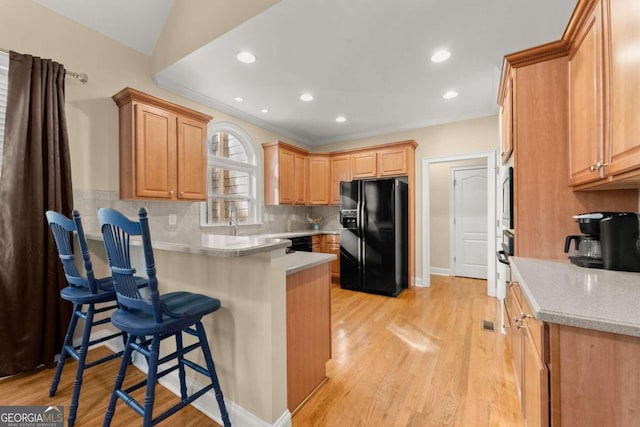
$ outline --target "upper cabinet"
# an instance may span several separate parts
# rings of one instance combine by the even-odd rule
[[[385,148],[378,151],[378,167],[377,176],[381,177],[406,175],[408,173],[410,153],[414,152],[406,146],[397,146],[395,147]]]
[[[264,194],[265,204],[270,205],[278,205],[282,204],[293,205],[304,205],[307,201],[306,195],[307,187],[307,155],[306,151],[279,141],[278,142],[263,144],[264,152]]]
[[[328,205],[330,201],[330,160],[328,154],[308,154],[308,205]]]
[[[586,18],[584,24],[579,30],[569,52],[569,117],[570,185],[578,185],[596,180],[604,176],[604,131],[603,127],[604,113],[603,75],[604,67],[603,44],[602,11],[600,1],[592,9]]]
[[[351,172],[350,168],[351,164],[351,156],[348,154],[341,154],[337,155],[331,155],[330,160],[330,205],[340,205],[340,181],[351,181]]]
[[[640,121],[637,116],[640,109],[640,59],[637,53],[637,49],[640,44],[640,8],[637,0],[605,0],[604,14],[607,18],[605,32],[608,36],[608,43],[604,44],[607,54],[606,71],[609,78],[608,86],[609,90],[608,102],[609,108],[609,130],[607,143],[608,161],[607,173],[615,175],[631,171],[630,175],[635,176],[635,183],[640,182]]]
[[[323,153],[311,153],[280,141],[263,144],[264,152],[264,197],[266,205],[340,205],[340,181],[393,176],[408,176],[413,180],[416,142],[409,140],[339,152]]]
[[[501,158],[503,164],[507,162],[513,151],[513,80],[510,74],[506,81],[504,95],[500,107],[501,140]]]
[[[206,199],[206,146],[207,124],[212,117],[154,97],[130,88],[125,88],[112,97],[119,108],[119,154],[120,168],[119,183],[121,199],[171,200],[202,201]]]
[[[597,189],[640,188],[640,122],[636,119],[640,106],[640,75],[637,70],[639,63],[628,47],[640,45],[640,11],[635,0],[600,0],[586,2],[578,14],[575,35],[570,42],[570,129],[570,183],[576,190]]]
[[[351,154],[351,175],[352,179],[377,177],[377,150],[364,150],[366,151],[361,151]]]

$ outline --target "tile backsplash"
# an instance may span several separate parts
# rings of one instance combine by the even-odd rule
[[[140,207],[146,207],[149,213],[151,229],[174,234],[190,234],[197,230],[208,233],[219,234],[229,234],[230,230],[227,226],[200,227],[200,202],[134,201],[119,200],[118,191],[83,190],[74,190],[74,208],[80,212],[86,231],[99,232],[96,213],[99,208],[106,207],[116,209],[134,220]],[[340,229],[339,218],[339,208],[335,206],[310,207],[306,206],[262,206],[262,224],[250,225],[240,225],[240,234],[258,234],[305,230],[312,229],[312,225],[307,221],[307,217],[322,217],[321,230],[335,231]],[[175,215],[175,225],[170,224],[170,215]]]

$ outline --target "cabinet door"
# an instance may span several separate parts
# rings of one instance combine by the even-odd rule
[[[323,251],[327,253],[335,254],[337,256],[336,260],[331,262],[331,276],[333,281],[339,281],[340,275],[340,235],[324,235],[324,247]]]
[[[143,104],[135,104],[135,115],[136,119],[135,130],[135,148],[136,158],[135,162],[136,196],[160,199],[169,199],[174,198],[176,177],[176,116],[164,110]]]
[[[178,117],[177,122],[177,172],[178,176],[177,185],[178,191],[177,198],[184,200],[197,200],[202,201],[206,199],[206,125],[200,122],[190,119],[182,117]]]
[[[329,166],[329,159],[327,155],[309,155],[308,160],[308,175],[309,179],[308,202],[309,205],[329,205],[329,185],[330,181]]]
[[[377,151],[367,151],[351,154],[351,174],[353,179],[359,178],[376,177],[377,173]]]
[[[294,171],[293,175],[294,181],[294,204],[306,204],[307,200],[307,156],[298,153],[294,153]]]
[[[523,334],[522,329],[522,323],[518,320],[520,317],[521,309],[516,299],[515,289],[512,286],[507,295],[507,304],[509,316],[509,320],[510,336],[509,341],[511,356],[515,379],[521,406],[523,409],[523,400],[524,396],[523,383],[523,367],[522,369],[523,359],[522,338]]]
[[[402,147],[400,148],[393,148],[380,150],[378,153],[378,176],[382,177],[387,176],[394,176],[407,175],[408,171],[408,149]]]
[[[605,46],[610,48],[609,62],[610,94],[609,143],[606,174],[615,174],[640,167],[640,122],[639,118],[640,104],[640,77],[639,68],[640,62],[637,55],[630,52],[630,48],[640,46],[640,10],[637,0],[606,0],[606,4],[609,17],[608,26],[609,44]]]
[[[333,205],[340,205],[340,187],[339,185],[340,181],[351,181],[350,164],[350,155],[341,155],[339,156],[332,156],[330,160],[331,173],[330,182],[330,190],[331,196],[330,203]]]
[[[501,156],[503,164],[507,162],[513,151],[513,78],[510,76],[507,82],[505,93],[500,112],[501,126]]]
[[[549,425],[549,408],[548,373],[547,368],[542,362],[541,358],[536,349],[535,344],[530,334],[525,333],[523,337],[523,357],[524,379],[523,400],[524,402],[523,413],[527,427],[540,427]]]
[[[603,102],[603,69],[604,63],[601,3],[598,2],[577,37],[575,49],[570,55],[569,62],[569,122],[570,185],[577,185],[596,180],[604,176],[604,170],[602,166],[604,157]]]
[[[279,203],[286,204],[293,204],[295,200],[295,166],[294,153],[291,151],[280,149],[278,153],[278,172],[279,176],[278,180],[279,198]]]

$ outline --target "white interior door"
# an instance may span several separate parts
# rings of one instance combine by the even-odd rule
[[[453,197],[454,201],[453,220],[453,271],[455,276],[460,276],[483,279],[487,279],[487,167],[476,168],[453,169]]]

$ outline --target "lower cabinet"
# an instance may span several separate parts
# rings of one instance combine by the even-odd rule
[[[331,275],[332,281],[336,282],[340,281],[340,235],[334,235],[324,234],[323,237],[323,247],[322,251],[326,253],[330,253],[336,255],[336,259],[331,262]]]
[[[547,364],[548,351],[545,325],[533,317],[533,313],[527,302],[523,299],[519,286],[516,282],[512,282],[505,302],[506,314],[509,319],[508,326],[510,351],[523,414],[526,427],[549,426],[549,375]]]
[[[323,252],[323,236],[319,235],[313,235],[312,237],[311,235],[312,243],[312,252]]]
[[[328,262],[287,276],[286,289],[287,333],[287,406],[292,413],[303,404],[306,400],[326,379],[326,363],[331,357],[331,314],[330,271]]]

